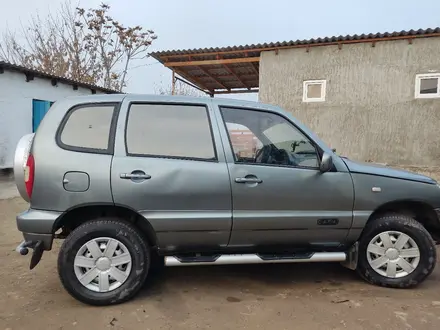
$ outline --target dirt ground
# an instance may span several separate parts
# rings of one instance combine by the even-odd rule
[[[20,198],[0,200],[0,290],[2,298],[0,302],[0,329],[161,329],[333,329],[440,329],[440,264],[429,279],[417,288],[409,290],[386,289],[366,284],[352,272],[337,264],[305,264],[222,266],[169,268],[158,276],[148,280],[146,286],[135,299],[125,304],[109,307],[92,307],[79,303],[68,295],[62,287],[56,272],[56,260],[59,243],[52,252],[46,252],[40,264],[32,272],[28,268],[30,256],[21,256],[13,250],[22,238],[15,225],[15,215],[26,208],[27,204]]]

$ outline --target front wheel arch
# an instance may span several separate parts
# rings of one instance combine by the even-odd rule
[[[368,219],[361,234],[361,238],[367,226],[378,218],[388,214],[399,214],[411,217],[425,227],[435,241],[440,242],[440,222],[436,212],[435,211],[432,206],[425,202],[413,200],[395,200],[381,205],[375,209]]]

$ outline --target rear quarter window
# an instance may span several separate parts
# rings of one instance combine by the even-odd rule
[[[143,156],[200,160],[213,161],[217,159],[212,135],[210,122],[206,106],[202,105],[155,104],[131,104],[129,111],[126,133],[126,145],[128,156]]]
[[[57,137],[57,141],[60,146],[65,149],[76,151],[107,153],[113,153],[113,147],[112,138],[114,134],[113,130],[116,123],[115,112],[116,104],[94,104],[92,105],[81,105],[73,108],[69,111],[61,124]]]

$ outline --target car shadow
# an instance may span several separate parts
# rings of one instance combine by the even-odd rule
[[[246,265],[211,266],[198,266],[166,267],[148,278],[140,296],[148,297],[162,296],[164,292],[177,285],[182,292],[189,291],[196,287],[203,289],[209,289],[213,287],[233,290],[237,289],[244,290],[253,288],[260,285],[267,291],[297,284],[312,284],[324,282],[333,286],[339,286],[345,283],[356,282],[361,281],[354,271],[347,269],[336,263],[321,263],[317,264],[309,263],[299,263],[295,264],[268,264]]]
[[[261,301],[277,296],[302,295],[315,290],[331,293],[341,289],[343,284],[355,281],[361,281],[354,272],[334,263],[326,264],[322,263],[318,264],[302,263],[304,264],[268,264],[246,265],[210,266],[196,266],[166,267],[155,273],[149,275],[143,288],[134,299],[134,304],[144,306],[143,303],[152,304],[165,317],[173,322],[184,322],[194,310],[194,305],[187,301],[204,301],[206,310],[211,310],[217,303],[236,303],[246,299]]]
[[[403,290],[398,290],[371,285],[362,280],[354,271],[345,268],[338,263],[297,263],[293,264],[268,264],[217,266],[195,266],[167,267],[148,277],[144,286],[134,300],[134,304],[143,306],[144,310],[148,311],[148,306],[152,306],[171,322],[185,322],[195,310],[212,311],[218,311],[222,304],[238,303],[243,302],[250,304],[261,303],[265,305],[279,299],[300,299],[314,297],[319,300],[323,299],[333,304],[345,303],[350,300],[386,298],[404,299],[413,294],[422,295],[437,289],[439,284],[439,278],[438,273],[433,275],[414,292]]]

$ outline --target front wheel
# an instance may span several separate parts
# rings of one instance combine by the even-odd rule
[[[394,215],[386,215],[375,219],[366,226],[359,242],[359,251],[357,271],[364,279],[373,284],[389,287],[400,288],[406,288],[413,287],[424,281],[433,272],[436,262],[436,249],[435,244],[427,230],[418,222],[412,218],[404,215],[392,214]]]
[[[150,259],[150,249],[136,228],[130,224],[118,219],[99,219],[85,223],[74,230],[63,243],[58,256],[58,270],[61,281],[66,290],[75,298],[85,303],[93,305],[106,305],[117,304],[128,300],[134,296],[142,286],[149,271]]]

